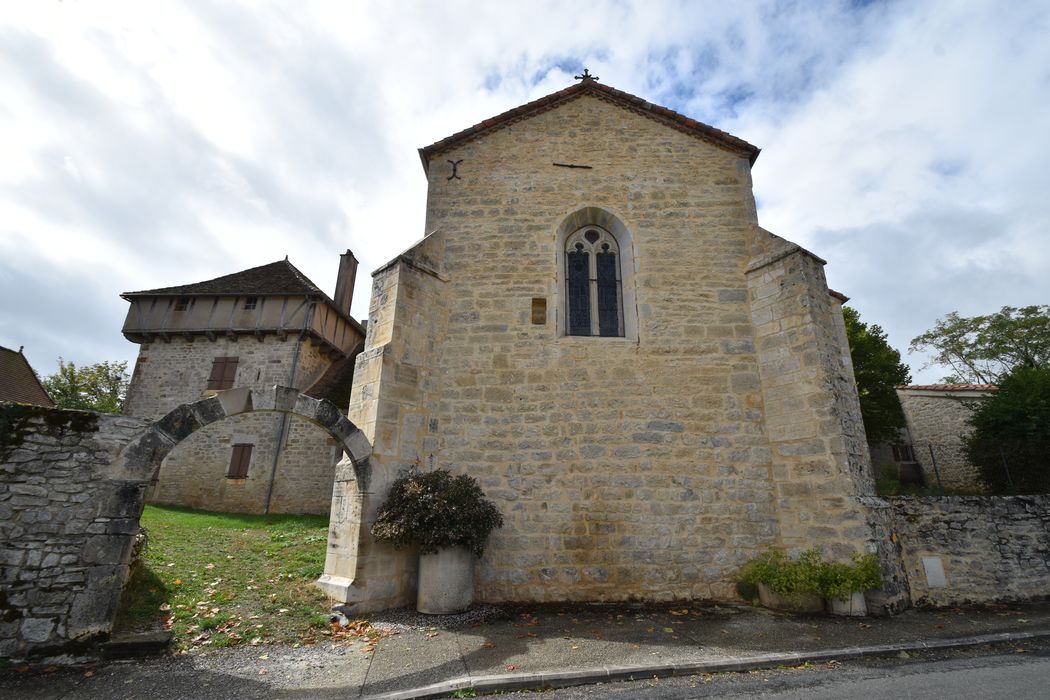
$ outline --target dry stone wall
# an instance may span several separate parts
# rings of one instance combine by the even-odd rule
[[[126,417],[4,404],[0,404],[0,417],[6,418],[0,432],[0,658],[23,658],[69,651],[108,633],[124,581],[142,504],[145,481],[111,475],[109,465],[120,448],[146,425],[145,421]]]
[[[913,604],[937,606],[1044,598],[1050,594],[1050,495],[1002,497],[898,497],[889,499],[893,510],[893,530],[899,543],[903,567],[908,579]]]

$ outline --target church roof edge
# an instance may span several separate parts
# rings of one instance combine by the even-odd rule
[[[502,128],[512,123],[548,110],[577,97],[588,94],[607,100],[672,127],[746,156],[753,166],[761,149],[733,135],[664,107],[647,101],[634,95],[597,82],[589,77],[580,82],[497,115],[418,150],[425,172],[431,157],[454,147],[465,141],[479,137]]]

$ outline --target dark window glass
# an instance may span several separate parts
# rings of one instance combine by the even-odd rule
[[[589,268],[589,254],[580,250],[583,245],[579,245],[576,252],[571,252],[566,255],[568,274],[568,335],[591,335],[591,318]]]
[[[256,308],[257,302],[257,297],[246,297],[243,308],[245,310],[252,310]]]
[[[179,297],[176,301],[175,307],[175,311],[186,311],[189,307],[190,300],[186,297]]]
[[[620,335],[619,330],[619,323],[618,282],[616,278],[617,266],[616,254],[609,252],[600,252],[596,256],[599,335],[607,337]]]

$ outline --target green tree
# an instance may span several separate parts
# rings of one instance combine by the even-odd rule
[[[843,307],[843,312],[865,429],[869,441],[876,442],[892,439],[905,424],[903,412],[895,390],[896,386],[909,383],[911,379],[909,368],[901,362],[900,353],[889,345],[886,334],[879,325],[869,326],[861,321],[858,312],[850,307]]]
[[[984,316],[962,317],[956,311],[937,321],[934,328],[913,339],[909,351],[932,351],[935,359],[926,365],[939,364],[950,368],[952,373],[943,381],[957,383],[996,383],[1017,367],[1050,367],[1050,305],[1037,306],[1022,307],[1005,306],[998,312]]]
[[[983,479],[995,492],[1042,493],[1050,491],[1050,366],[1032,367],[1021,365],[999,379],[999,389],[978,406],[969,420],[973,431],[966,441],[965,450],[970,461],[979,467]]]
[[[105,413],[119,413],[123,405],[129,381],[126,361],[104,362],[78,367],[72,362],[65,362],[59,357],[59,371],[43,379],[44,387],[57,405],[64,408],[95,411]]]

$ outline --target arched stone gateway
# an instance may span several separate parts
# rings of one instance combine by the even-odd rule
[[[124,479],[137,478],[148,481],[155,476],[163,461],[175,446],[190,435],[205,426],[231,416],[251,412],[283,412],[299,416],[326,431],[341,444],[352,468],[352,474],[360,490],[366,490],[370,477],[369,458],[372,452],[371,444],[361,431],[343,415],[332,402],[310,397],[291,387],[275,386],[266,390],[239,388],[218,392],[214,395],[189,404],[182,404],[148,427],[138,438],[132,440],[118,455],[111,466],[115,474],[120,473]]]
[[[177,444],[199,429],[233,415],[260,411],[283,412],[299,416],[323,429],[342,445],[345,457],[337,465],[333,487],[329,536],[324,575],[317,581],[320,587],[335,598],[349,602],[354,598],[358,559],[358,550],[363,499],[370,487],[372,446],[366,436],[329,401],[312,398],[291,387],[275,386],[267,390],[244,388],[221,391],[210,397],[177,407],[128,444],[113,463],[113,472],[146,482],[155,477],[163,461]],[[141,514],[143,504],[139,503],[136,511]]]
[[[25,658],[55,654],[109,635],[122,587],[127,577],[133,543],[145,502],[146,488],[171,450],[195,431],[230,416],[267,410],[295,415],[317,425],[340,443],[346,455],[336,468],[326,574],[319,583],[328,593],[338,593],[342,600],[360,599],[364,586],[358,573],[360,517],[372,477],[370,440],[329,401],[312,398],[292,388],[277,386],[267,389],[231,389],[177,408],[153,424],[131,417],[0,402],[0,530],[5,546],[0,548],[0,562],[18,577],[0,576],[0,658]]]

